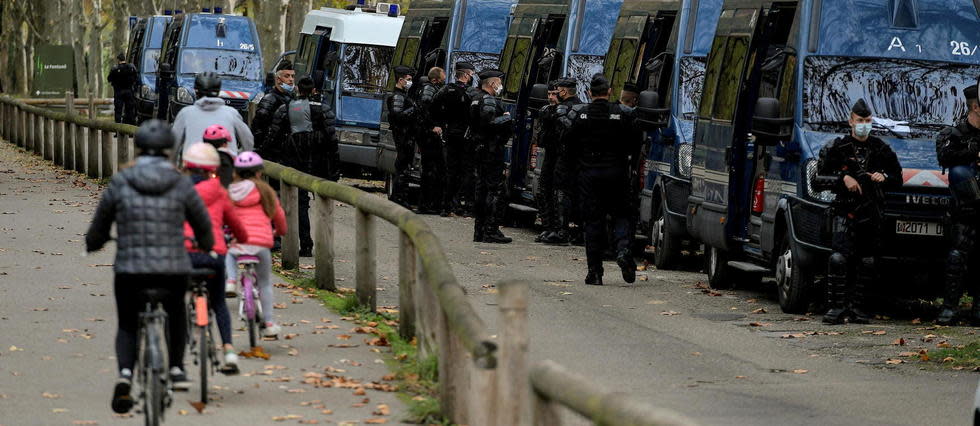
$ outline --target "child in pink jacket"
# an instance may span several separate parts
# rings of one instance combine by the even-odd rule
[[[274,240],[273,231],[277,235],[284,235],[286,231],[285,215],[274,190],[268,184],[261,180],[261,173],[263,161],[259,155],[251,151],[240,153],[234,161],[236,180],[229,186],[228,191],[234,206],[234,211],[246,229],[248,237],[246,241],[234,241],[226,258],[226,270],[228,283],[233,286],[237,281],[237,255],[255,255],[261,260],[257,266],[257,284],[261,306],[265,321],[264,335],[268,337],[278,336],[280,328],[273,319],[274,296],[271,279],[272,260],[270,251]]]

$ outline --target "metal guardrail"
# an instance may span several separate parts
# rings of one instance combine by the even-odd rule
[[[440,401],[443,414],[457,424],[512,426],[516,425],[561,426],[558,407],[563,406],[601,425],[687,425],[692,423],[669,411],[656,409],[619,393],[609,392],[549,361],[528,367],[528,282],[506,281],[499,284],[500,335],[495,339],[470,303],[452,271],[442,245],[424,220],[401,206],[355,188],[319,178],[267,161],[264,174],[281,182],[280,192],[289,230],[283,240],[282,259],[284,269],[298,268],[298,189],[317,193],[316,230],[314,237],[315,282],[320,289],[336,290],[334,263],[334,204],[341,202],[355,207],[355,273],[356,293],[359,303],[376,311],[376,218],[380,218],[400,229],[399,265],[400,335],[417,339],[420,358],[438,354]],[[68,112],[55,112],[0,94],[0,137],[63,167],[96,178],[108,178],[135,158],[132,139],[137,127],[73,115],[73,102],[66,102]]]

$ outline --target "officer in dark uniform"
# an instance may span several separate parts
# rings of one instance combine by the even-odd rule
[[[274,115],[280,107],[287,104],[293,100],[295,73],[292,64],[288,61],[283,61],[275,72],[275,86],[264,95],[257,106],[251,125],[255,141],[255,151],[265,159],[272,161],[281,161],[280,154],[281,143],[269,130]],[[278,187],[278,181],[273,185]]]
[[[952,212],[952,246],[947,258],[944,301],[937,323],[947,325],[954,322],[968,275],[977,273],[976,258],[976,238],[977,230],[980,225],[980,176],[977,171],[980,160],[980,105],[977,86],[971,86],[963,90],[969,110],[967,116],[954,126],[943,129],[937,141],[937,152],[940,165],[949,171],[950,188],[955,202],[955,207]],[[969,320],[976,326],[980,326],[980,280],[972,279],[968,289],[974,300]]]
[[[126,62],[125,54],[121,53],[117,57],[118,62],[110,71],[107,78],[108,82],[112,85],[114,94],[114,118],[116,123],[135,124],[135,115],[136,101],[134,95],[136,89],[139,82],[138,72],[135,66]]]
[[[550,244],[559,244],[561,226],[560,215],[558,207],[558,193],[556,187],[556,171],[559,154],[558,145],[559,147],[558,136],[560,130],[556,112],[559,101],[558,97],[557,80],[548,83],[548,104],[542,107],[537,111],[534,132],[531,142],[543,151],[543,162],[541,168],[540,187],[537,195],[538,215],[542,222],[543,232],[536,237],[535,242]],[[542,154],[539,150],[539,159]]]
[[[414,159],[415,151],[415,139],[417,132],[417,120],[420,113],[414,100],[407,94],[412,86],[412,76],[416,70],[406,66],[397,66],[393,69],[396,82],[393,92],[386,99],[387,115],[396,149],[395,172],[393,179],[393,184],[391,200],[406,207],[410,208],[407,198],[409,175],[409,169]]]
[[[502,78],[505,74],[498,70],[484,70],[479,74],[481,91],[471,102],[471,120],[470,133],[476,146],[477,160],[477,177],[475,201],[475,219],[474,242],[501,243],[509,243],[513,240],[501,233],[499,227],[507,206],[504,189],[504,152],[506,143],[513,132],[513,120],[509,113],[504,111],[501,101],[497,97],[503,91]]]
[[[474,167],[475,147],[466,137],[469,121],[469,110],[472,99],[480,90],[473,85],[474,66],[466,62],[457,62],[454,67],[455,82],[446,85],[440,89],[435,96],[433,111],[437,122],[441,125],[446,146],[446,161],[448,169],[443,205],[444,212],[453,212],[459,215],[472,214],[474,189]]]
[[[315,91],[313,79],[307,76],[298,81],[298,96],[287,104],[280,106],[275,112],[269,131],[269,136],[280,140],[280,156],[284,165],[309,174],[335,181],[339,179],[339,157],[335,126],[335,115],[329,107],[311,99]],[[299,219],[298,224],[300,243],[300,257],[309,257],[313,255],[313,242],[310,231],[309,207],[310,193],[301,189],[298,193]]]
[[[559,235],[560,242],[569,242],[576,245],[584,245],[584,219],[582,208],[581,192],[579,183],[580,169],[580,151],[569,148],[569,143],[563,130],[559,136],[558,148],[559,154],[556,172],[559,194],[559,208],[562,223]],[[577,94],[577,81],[573,78],[566,77],[557,81],[559,105],[556,111],[559,121],[567,122],[567,119],[561,118],[567,116],[575,105],[584,104]],[[570,223],[575,223],[578,228],[572,228]]]
[[[832,253],[828,261],[827,280],[827,301],[829,308],[822,320],[827,323],[838,324],[845,322],[868,323],[872,317],[866,312],[865,297],[875,279],[875,257],[879,249],[880,226],[884,204],[884,192],[902,186],[902,168],[896,155],[888,144],[872,135],[872,113],[862,98],[853,105],[850,116],[851,134],[831,141],[821,149],[814,187],[819,190],[831,190],[836,196],[831,206],[833,215]]]
[[[446,75],[443,69],[438,67],[433,67],[428,73],[428,78],[419,92],[420,121],[418,141],[421,158],[421,183],[419,213],[424,214],[443,214],[443,195],[446,175],[445,170],[445,157],[443,139],[443,124],[439,123],[435,117],[440,117],[434,102],[436,95],[444,85]]]
[[[636,266],[630,250],[630,207],[628,174],[629,170],[629,157],[638,141],[629,137],[633,133],[634,113],[632,109],[621,104],[608,101],[611,91],[609,81],[600,73],[591,79],[589,92],[593,102],[573,106],[568,118],[568,147],[580,165],[579,183],[581,190],[588,272],[584,283],[591,285],[602,285],[603,270],[602,257],[607,240],[605,219],[607,215],[612,218],[611,227],[614,237],[616,260],[627,283],[635,282]]]

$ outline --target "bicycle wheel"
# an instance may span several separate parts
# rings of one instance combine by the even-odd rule
[[[150,426],[160,426],[164,402],[165,378],[161,376],[167,374],[163,355],[159,343],[160,329],[159,324],[151,320],[146,324],[144,348],[147,352],[141,364],[143,372],[140,376],[144,379],[143,386],[144,408],[145,425]]]
[[[212,349],[208,337],[208,326],[204,326],[199,328],[199,336],[198,359],[200,374],[200,382],[201,396],[200,401],[206,404],[208,401],[208,373],[211,366],[210,360],[211,356],[210,356]]]

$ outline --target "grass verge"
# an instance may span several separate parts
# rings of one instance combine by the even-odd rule
[[[964,345],[960,345],[928,351],[928,359],[935,362],[939,363],[944,367],[959,370],[976,370],[980,369],[980,342],[975,341]]]
[[[370,312],[358,303],[353,289],[340,288],[338,292],[317,289],[312,275],[302,270],[293,271],[281,269],[276,254],[275,270],[286,282],[316,294],[328,309],[353,320],[358,325],[375,328],[374,334],[388,342],[392,351],[385,356],[386,363],[400,385],[398,395],[408,408],[408,417],[404,420],[411,423],[446,425],[450,424],[441,414],[438,396],[438,360],[434,355],[420,361],[415,338],[408,342],[399,335],[397,310],[386,310],[376,313]]]

